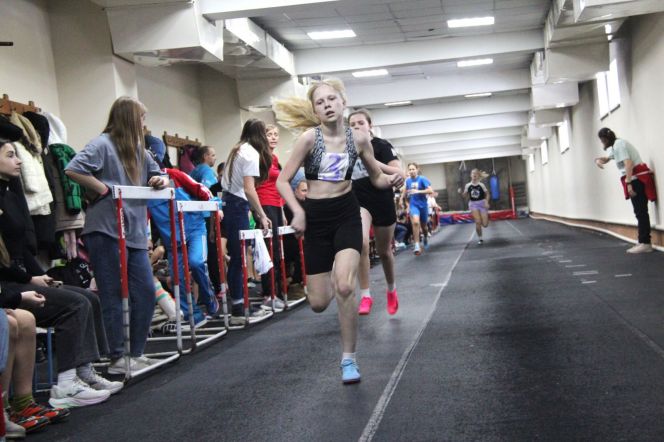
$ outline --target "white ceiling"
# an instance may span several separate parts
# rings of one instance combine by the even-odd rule
[[[547,109],[578,102],[578,81],[591,80],[598,71],[608,69],[608,45],[603,33],[602,14],[608,7],[615,14],[615,0],[413,0],[195,0],[91,0],[114,9],[124,8],[133,13],[140,4],[149,18],[161,15],[163,21],[171,18],[167,11],[176,10],[193,20],[194,29],[206,22],[215,32],[229,24],[221,21],[237,18],[260,39],[253,47],[241,36],[233,39],[238,48],[262,54],[257,60],[224,58],[216,67],[251,61],[236,73],[240,102],[246,108],[269,107],[271,96],[296,93],[296,81],[283,77],[295,74],[302,83],[328,76],[340,77],[346,85],[349,106],[371,108],[381,132],[400,148],[405,156],[428,164],[450,159],[479,158],[518,153],[521,146],[513,145],[521,128],[525,127],[533,108]],[[621,8],[618,17],[664,10],[664,0],[631,0],[628,7]],[[447,19],[495,16],[495,24],[491,26],[449,29]],[[307,32],[351,29],[357,34],[355,38],[313,41]],[[388,76],[360,79],[351,75],[354,71],[387,68]],[[458,68],[457,60],[492,57],[492,65]],[[276,55],[291,68],[270,70],[263,67],[260,57],[273,61]],[[413,102],[409,107],[387,108],[384,103],[405,100]],[[595,31],[592,48],[585,39],[589,23]],[[465,94],[492,93],[488,98],[466,98]],[[545,50],[547,55],[532,63],[534,54]],[[577,20],[579,14],[590,18]],[[199,21],[201,14],[208,22]]]
[[[482,36],[486,39],[469,42],[471,47],[491,46],[495,34],[520,36],[519,32],[543,29],[546,16],[551,6],[552,0],[340,0],[267,13],[250,18],[294,53],[297,65],[298,59],[327,58],[326,69],[330,58],[340,60],[337,69],[330,69],[320,75],[340,78],[348,87],[350,103],[367,107],[376,112],[375,121],[396,145],[409,144],[400,148],[402,153],[426,163],[427,152],[432,163],[447,158],[440,153],[459,149],[457,136],[461,143],[474,131],[482,141],[463,151],[476,158],[483,150],[488,156],[504,151],[514,155],[515,149],[496,149],[502,143],[493,135],[497,127],[506,127],[514,133],[519,131],[519,123],[526,118],[526,110],[505,105],[504,112],[509,118],[501,120],[499,114],[506,97],[517,96],[528,98],[530,88],[519,81],[512,85],[495,85],[494,73],[529,70],[535,49],[509,51],[497,47],[491,65],[459,69],[456,62],[464,57],[464,51],[450,55],[448,46],[438,46],[443,39],[453,46],[465,38]],[[383,77],[355,78],[342,60],[347,60],[361,50],[368,49],[366,58],[372,58],[372,47],[390,50],[390,44],[394,45],[395,60],[382,66],[368,64],[367,69],[386,68],[390,74]],[[430,57],[415,63],[405,63],[396,56],[410,49],[403,44],[419,42],[430,46]],[[448,29],[447,19],[495,16],[494,26]],[[479,108],[476,116],[469,117],[464,113],[469,101],[478,100],[463,98],[466,92],[493,92],[493,96],[477,103],[486,103],[486,117],[482,117],[482,107],[471,103],[474,108]],[[316,41],[309,38],[307,32],[351,29],[357,34],[356,38]],[[386,108],[381,100],[396,90],[401,91],[404,99],[410,99],[414,104],[406,108]],[[467,75],[470,89],[451,88],[449,92],[441,90],[440,83],[463,83]],[[381,124],[395,121],[406,112],[414,117],[408,124]],[[416,143],[433,136],[443,137],[446,142]],[[433,121],[423,116],[417,121],[422,112],[440,116]],[[348,52],[330,52],[331,48],[347,48]],[[422,87],[431,93],[415,92]]]
[[[542,28],[552,0],[419,0],[397,1],[365,0],[344,0],[328,5],[303,6],[297,11],[257,17],[251,17],[254,21],[292,50],[307,49],[322,47],[350,46],[411,41],[426,39],[462,36]],[[495,25],[483,28],[448,28],[446,23],[447,19],[483,16],[495,16]],[[357,34],[357,38],[340,40],[312,41],[306,32],[340,29],[350,28]]]

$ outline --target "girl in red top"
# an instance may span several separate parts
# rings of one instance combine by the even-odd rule
[[[266,126],[266,134],[273,161],[268,173],[268,178],[256,188],[261,206],[272,223],[273,237],[272,236],[274,255],[273,253],[274,275],[274,286],[276,291],[275,296],[275,308],[278,312],[284,309],[284,303],[277,296],[281,293],[280,286],[281,279],[280,270],[280,263],[281,255],[279,247],[278,234],[278,228],[284,225],[283,220],[283,211],[284,201],[281,197],[276,187],[276,181],[280,173],[281,169],[278,158],[274,152],[279,141],[279,130],[277,126],[270,124]],[[269,272],[261,276],[262,287],[262,291],[264,298],[263,308],[267,308],[272,309],[271,292],[273,286]]]

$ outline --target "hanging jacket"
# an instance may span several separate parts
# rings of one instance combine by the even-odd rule
[[[179,149],[179,156],[178,161],[179,169],[184,172],[188,174],[194,170],[195,166],[192,161],[192,155],[196,150],[198,146],[188,145]]]
[[[633,177],[644,183],[645,193],[648,200],[653,202],[657,200],[657,196],[654,175],[645,163],[641,163],[633,167],[632,173]],[[629,199],[630,197],[625,180],[625,176],[621,176],[621,182],[624,191],[625,199]]]
[[[47,215],[51,213],[49,204],[54,200],[46,178],[41,156],[40,154],[33,155],[22,143],[18,142],[13,143],[18,156],[22,160],[21,169],[21,176],[26,200],[31,215]]]
[[[82,209],[78,213],[73,214],[67,209],[65,199],[63,187],[61,184],[61,178],[62,172],[58,164],[54,155],[51,154],[44,158],[44,164],[46,169],[50,171],[57,183],[53,191],[54,202],[55,232],[60,232],[81,229],[84,227],[85,219],[85,213]]]
[[[64,171],[67,166],[76,153],[71,147],[65,144],[51,144],[49,148],[54,156],[58,167],[61,186],[63,190],[63,194],[66,208],[69,213],[73,215],[78,214],[82,209],[82,197],[81,186],[66,175]]]

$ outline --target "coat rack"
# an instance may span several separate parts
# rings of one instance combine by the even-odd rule
[[[9,116],[14,111],[18,113],[22,114],[29,111],[35,112],[39,112],[41,109],[36,106],[33,101],[29,101],[28,104],[12,101],[9,98],[8,94],[3,94],[2,99],[0,99],[0,114]]]
[[[174,135],[168,135],[166,131],[164,131],[163,138],[164,143],[168,146],[173,147],[182,148],[186,146],[195,146],[200,147],[202,144],[198,139],[192,140],[187,136],[184,138],[179,137],[177,133],[173,136]]]

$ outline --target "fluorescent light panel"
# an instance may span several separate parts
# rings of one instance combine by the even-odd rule
[[[486,26],[493,25],[495,21],[494,16],[488,16],[486,17],[478,17],[472,18],[454,19],[448,20],[447,23],[449,28],[471,27],[478,26]]]
[[[482,59],[476,59],[462,60],[457,62],[457,66],[460,67],[471,67],[484,65],[488,65],[493,63],[493,59],[491,58],[486,58]]]
[[[385,69],[375,69],[373,70],[369,70],[353,72],[352,75],[357,78],[363,78],[381,76],[385,76],[389,74],[387,70]]]
[[[405,106],[410,105],[413,103],[410,101],[399,101],[395,102],[385,103],[385,106],[392,107],[401,106]]]
[[[310,32],[306,34],[312,39],[315,40],[338,39],[343,38],[348,38],[357,37],[353,30],[349,29],[344,30],[320,31]]]
[[[473,98],[488,97],[492,95],[492,93],[488,92],[484,93],[480,93],[470,94],[464,95],[465,98]]]

